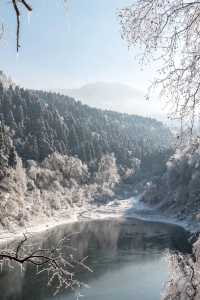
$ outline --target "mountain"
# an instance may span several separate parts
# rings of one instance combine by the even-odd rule
[[[73,97],[80,100],[84,103],[90,106],[108,110],[113,110],[118,112],[141,115],[146,117],[155,116],[159,116],[159,120],[160,119],[164,118],[163,114],[159,105],[158,101],[155,100],[147,101],[143,92],[128,85],[120,83],[110,82],[97,82],[88,84],[76,89],[57,89],[56,92]]]
[[[59,219],[64,210],[68,217],[74,214],[75,205],[78,209],[93,203],[105,203],[115,198],[118,192],[121,198],[122,185],[130,183],[130,190],[134,189],[136,183],[148,181],[162,173],[171,152],[173,137],[169,129],[156,120],[135,115],[131,115],[89,107],[70,97],[54,93],[23,89],[14,85],[5,85],[5,81],[0,84],[0,230],[17,228],[21,226],[28,227],[33,224],[45,222],[55,216]]]

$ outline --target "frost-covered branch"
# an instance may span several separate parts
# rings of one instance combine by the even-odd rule
[[[40,248],[35,249],[31,246],[27,245],[28,238],[26,234],[24,234],[24,238],[19,242],[15,250],[11,249],[0,250],[0,264],[1,270],[6,263],[10,267],[12,267],[12,262],[16,262],[23,268],[26,263],[30,264],[37,267],[37,275],[43,272],[46,272],[48,276],[48,286],[52,286],[52,282],[56,286],[54,294],[56,294],[62,289],[70,289],[74,290],[81,287],[83,283],[76,279],[76,271],[77,267],[80,267],[87,271],[92,272],[92,270],[87,266],[85,262],[87,257],[83,258],[80,260],[76,260],[72,254],[67,255],[64,249],[68,246],[65,245],[66,239],[64,238],[60,240],[54,247],[50,249]]]
[[[200,97],[200,76],[199,72],[200,64],[200,1],[170,0],[137,0],[134,4],[121,10],[119,14],[122,28],[122,37],[127,41],[129,46],[138,46],[141,50],[141,59],[142,63],[152,60],[160,64],[158,71],[158,77],[154,82],[152,86],[161,88],[161,95],[171,106],[173,114],[171,116],[178,119],[191,121],[191,131],[194,125],[194,121],[199,117]]]

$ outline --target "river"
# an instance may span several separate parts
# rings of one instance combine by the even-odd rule
[[[188,242],[188,233],[182,228],[178,226],[164,223],[141,220],[134,218],[110,218],[102,220],[84,221],[66,225],[59,226],[34,238],[34,242],[42,242],[42,247],[52,247],[60,239],[67,235],[71,236],[68,242],[70,247],[67,251],[72,248],[78,258],[88,256],[87,264],[92,268],[93,274],[85,270],[80,270],[77,275],[80,280],[90,286],[83,288],[79,291],[84,295],[84,300],[159,300],[168,276],[167,252],[170,250],[176,250],[185,252],[192,251]],[[39,275],[35,276],[36,270],[31,265],[27,265],[23,272],[17,267],[11,270],[4,269],[0,276],[0,300],[48,300],[52,299],[59,300],[75,300],[76,296],[74,292],[65,290],[53,297],[55,286],[47,287],[47,275],[43,273]]]

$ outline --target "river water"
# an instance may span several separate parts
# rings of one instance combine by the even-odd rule
[[[159,300],[168,277],[167,250],[176,250],[186,252],[191,250],[188,241],[188,233],[179,226],[162,223],[139,220],[137,218],[121,219],[112,219],[83,222],[59,226],[49,232],[38,235],[35,239],[41,242],[43,247],[52,247],[58,240],[71,233],[74,233],[68,242],[76,253],[77,257],[83,257],[88,256],[87,264],[93,269],[93,273],[81,269],[78,275],[79,278],[90,286],[90,288],[82,288],[80,292],[84,295],[84,300]],[[4,270],[0,275],[0,299],[3,300],[72,300],[77,298],[72,291],[61,291],[58,295],[53,296],[55,286],[47,287],[47,276],[45,273],[35,276],[36,270],[32,266],[28,265],[23,272],[18,267],[11,270]]]

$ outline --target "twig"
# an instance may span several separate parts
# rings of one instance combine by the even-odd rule
[[[32,7],[24,0],[12,0],[13,7],[16,15],[17,27],[16,38],[16,42],[17,52],[19,51],[20,45],[20,41],[19,43],[20,37],[20,14],[21,16],[20,11],[18,5],[18,3],[21,3],[27,10],[27,11],[31,12],[32,11]]]

